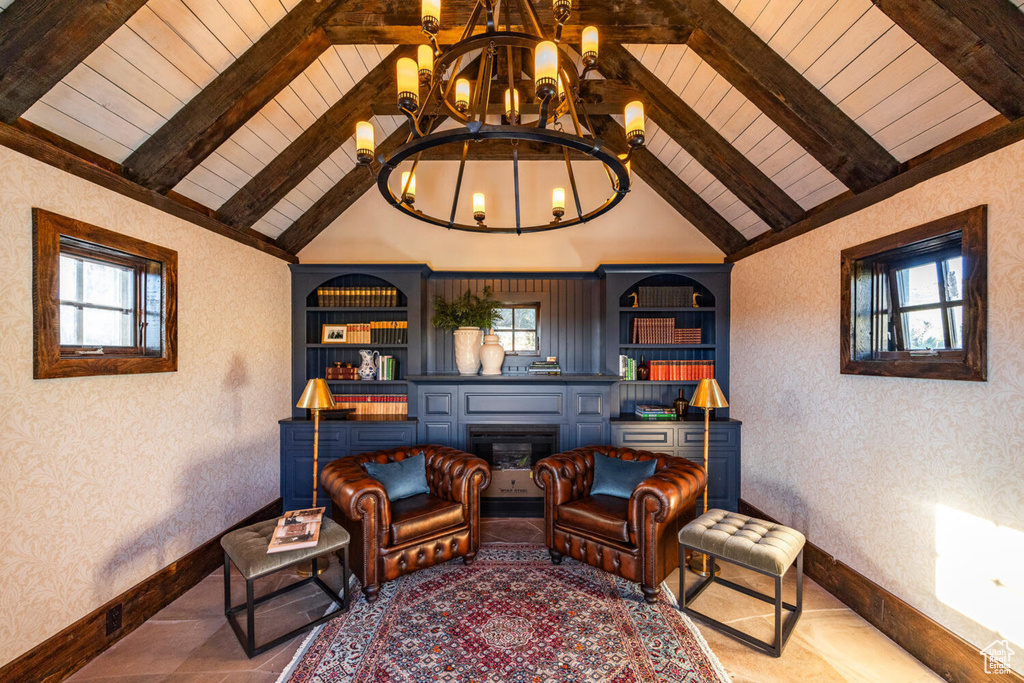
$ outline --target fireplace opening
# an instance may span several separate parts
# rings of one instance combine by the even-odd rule
[[[488,425],[467,425],[467,450],[487,461],[492,468],[491,485],[482,493],[482,515],[487,516],[517,516],[530,517],[543,515],[543,491],[533,482],[532,468],[541,459],[558,452],[559,425],[547,425],[486,424]]]

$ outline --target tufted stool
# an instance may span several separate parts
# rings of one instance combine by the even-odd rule
[[[253,657],[280,644],[306,630],[332,619],[340,612],[348,609],[349,596],[348,585],[348,549],[350,538],[348,532],[328,517],[322,520],[318,543],[314,547],[267,554],[267,548],[279,519],[275,518],[229,532],[220,539],[224,554],[225,615],[249,658]],[[312,581],[341,607],[313,621],[258,647],[255,641],[255,624],[254,611],[256,605],[304,585]],[[254,580],[332,552],[336,552],[342,568],[342,598],[338,595],[314,573],[309,577],[254,600]],[[235,607],[231,606],[230,566],[233,562],[246,581],[246,603]],[[247,631],[243,633],[234,615],[243,610],[247,613]]]
[[[802,610],[803,548],[806,539],[801,533],[785,526],[718,509],[711,509],[684,527],[679,533],[680,555],[680,568],[686,567],[682,559],[686,548],[709,556],[709,576],[687,592],[685,571],[680,570],[680,609],[685,613],[696,617],[764,652],[780,657]],[[716,581],[724,586],[775,605],[775,643],[771,645],[709,617],[687,606],[711,584]],[[775,582],[775,598],[715,576],[715,559],[723,560],[774,578]],[[797,573],[796,606],[782,601],[782,579],[795,560]],[[783,625],[782,611],[783,606],[792,612]]]

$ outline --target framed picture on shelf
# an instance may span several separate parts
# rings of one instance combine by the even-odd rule
[[[326,344],[342,344],[347,343],[347,325],[341,324],[324,324],[322,327],[322,336],[321,343]]]

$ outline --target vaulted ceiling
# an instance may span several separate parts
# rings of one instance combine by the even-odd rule
[[[576,46],[581,26],[596,24],[601,33],[600,66],[581,87],[597,135],[624,150],[621,107],[637,96],[646,103],[648,148],[634,156],[633,171],[733,260],[777,244],[1024,137],[1024,0],[577,0],[563,41]],[[372,118],[382,152],[404,143],[409,130],[394,105],[394,62],[423,42],[415,0],[0,0],[0,143],[289,261],[374,183],[355,163],[355,122]],[[441,44],[456,41],[476,0],[443,0]],[[537,7],[547,30],[554,26],[547,7]],[[528,0],[511,0],[513,21]],[[534,149],[526,158],[548,159],[545,149]]]

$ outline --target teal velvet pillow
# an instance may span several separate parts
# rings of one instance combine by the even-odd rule
[[[425,454],[421,451],[418,455],[399,461],[383,464],[372,462],[365,463],[364,468],[368,475],[382,484],[390,500],[397,500],[429,492],[425,471]]]
[[[646,461],[626,461],[594,452],[594,477],[590,495],[605,495],[629,499],[633,491],[641,482],[654,474],[657,466],[657,459]]]

